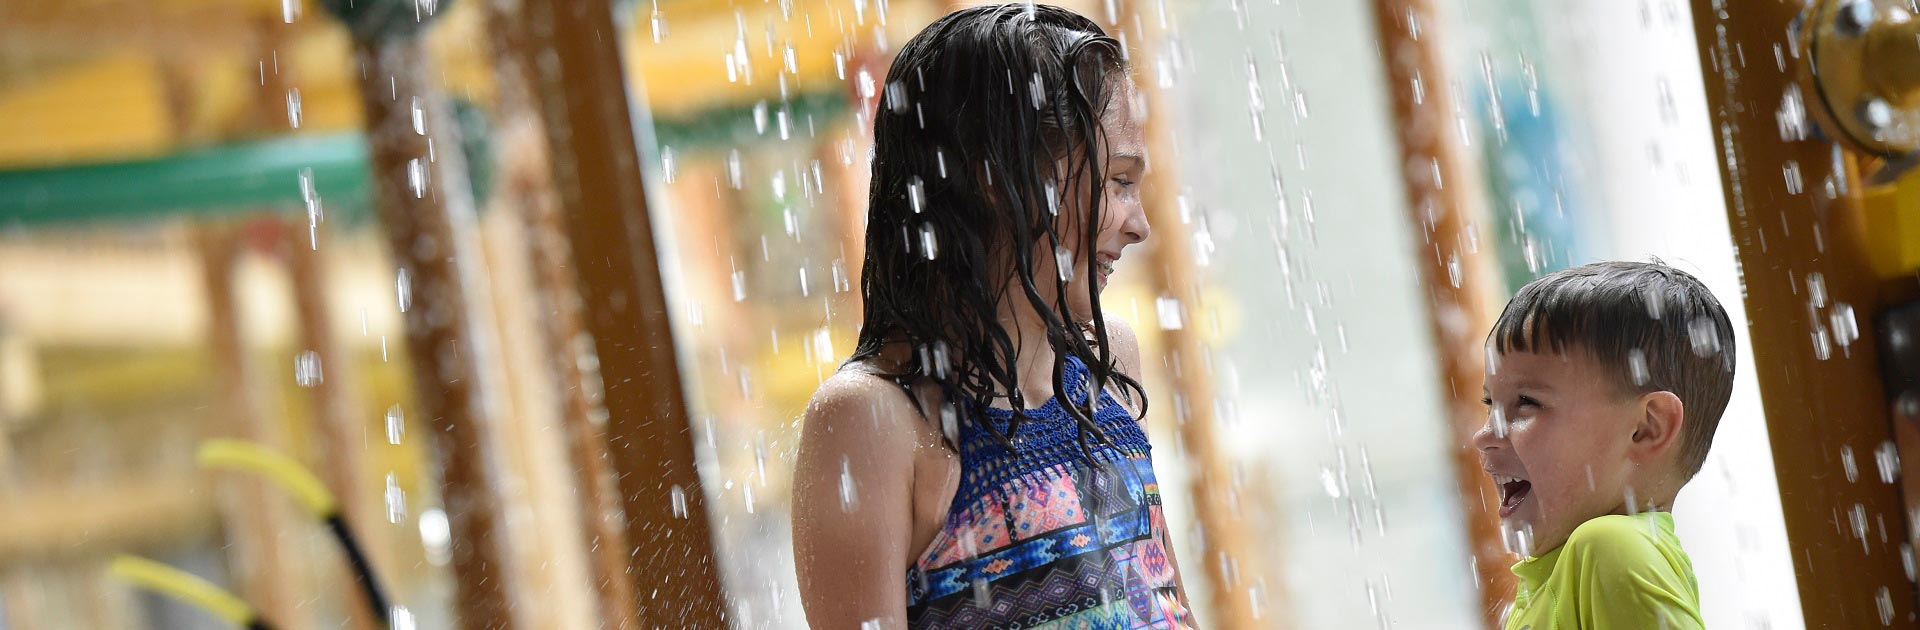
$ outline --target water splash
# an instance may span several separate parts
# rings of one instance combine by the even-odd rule
[[[385,421],[386,433],[389,444],[400,445],[405,433],[404,413],[400,405],[394,404],[388,409],[385,415]]]
[[[294,88],[287,91],[286,100],[287,116],[291,128],[296,129],[300,128],[303,121],[301,96],[298,89]]]
[[[400,487],[396,474],[390,472],[386,477],[386,484],[384,497],[388,520],[390,524],[399,524],[407,518],[406,502],[405,493]]]
[[[412,294],[411,277],[406,268],[399,268],[396,274],[396,301],[399,312],[406,313],[411,306]]]
[[[312,350],[306,350],[295,357],[295,383],[304,388],[310,388],[324,382],[320,355]]]
[[[838,484],[838,491],[841,510],[845,513],[852,513],[858,511],[858,491],[856,482],[850,470],[850,458],[843,456],[842,464]]]

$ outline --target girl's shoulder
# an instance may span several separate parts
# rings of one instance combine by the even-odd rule
[[[867,361],[854,361],[844,365],[820,384],[802,416],[804,434],[823,440],[860,442],[855,448],[880,448],[892,446],[920,446],[930,428],[926,418],[939,402],[937,388],[899,378],[886,366]]]

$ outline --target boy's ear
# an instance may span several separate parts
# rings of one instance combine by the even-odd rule
[[[1670,391],[1658,391],[1643,395],[1640,399],[1640,417],[1635,425],[1630,452],[1632,458],[1641,463],[1650,461],[1679,447],[1680,434],[1685,421],[1683,402]]]

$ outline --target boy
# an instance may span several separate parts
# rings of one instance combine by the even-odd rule
[[[1485,390],[1490,419],[1472,440],[1499,491],[1500,514],[1512,548],[1527,557],[1511,569],[1521,582],[1504,626],[1509,630],[1702,629],[1697,585],[1689,559],[1675,535],[1670,509],[1679,490],[1704,464],[1717,424],[1729,400],[1734,372],[1734,336],[1728,316],[1706,287],[1691,275],[1658,263],[1602,262],[1557,272],[1528,283],[1510,302],[1489,335]]]

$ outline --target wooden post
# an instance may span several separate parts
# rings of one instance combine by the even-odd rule
[[[1471,434],[1485,422],[1480,385],[1484,380],[1485,337],[1497,315],[1498,270],[1488,256],[1477,248],[1481,211],[1471,164],[1461,138],[1451,132],[1455,109],[1440,42],[1445,37],[1432,0],[1374,0],[1374,10],[1392,104],[1410,217],[1422,232],[1417,259],[1431,310],[1427,313],[1435,343],[1452,442],[1452,471],[1458,488],[1486,626],[1495,628],[1514,583],[1509,567],[1517,558],[1504,548],[1496,508],[1498,495],[1469,442]]]
[[[1917,627],[1915,588],[1902,564],[1909,520],[1899,487],[1868,478],[1852,483],[1842,471],[1844,450],[1864,458],[1895,436],[1881,377],[1873,321],[1893,296],[1877,282],[1860,238],[1860,186],[1847,153],[1828,140],[1783,134],[1782,102],[1807,54],[1787,39],[1803,2],[1742,3],[1735,9],[1718,0],[1692,0],[1694,22],[1731,226],[1743,277],[1752,346],[1803,611],[1808,627]],[[1837,344],[1829,324],[1848,310],[1861,335],[1849,344]]]
[[[1230,628],[1277,627],[1275,620],[1259,618],[1257,609],[1282,610],[1257,600],[1256,582],[1264,577],[1263,551],[1250,546],[1242,513],[1236,505],[1237,485],[1216,433],[1216,395],[1211,351],[1196,328],[1195,316],[1202,312],[1202,286],[1186,224],[1182,222],[1179,207],[1181,184],[1167,97],[1150,78],[1137,86],[1147,106],[1145,131],[1150,172],[1143,190],[1143,202],[1156,235],[1147,248],[1151,289],[1158,297],[1178,300],[1182,326],[1163,331],[1164,359],[1178,401],[1163,408],[1171,408],[1192,469],[1190,490],[1206,553],[1199,560],[1209,578],[1211,619],[1202,619],[1207,627]],[[1126,39],[1133,66],[1145,73],[1167,40],[1166,25],[1134,0],[1122,4],[1118,36]],[[1197,564],[1191,560],[1183,568],[1190,571]]]
[[[233,275],[242,248],[236,232],[229,228],[206,226],[195,232],[203,262],[203,285],[206,291],[208,341],[219,393],[218,417],[205,428],[210,437],[232,437],[276,447],[281,443],[274,422],[264,417],[257,402],[234,279]],[[298,552],[282,548],[280,534],[290,531],[290,498],[279,493],[262,478],[231,474],[224,483],[220,503],[227,536],[235,550],[229,561],[242,586],[240,593],[278,628],[306,628],[297,606],[301,591],[289,568],[289,554]]]
[[[29,562],[13,562],[0,569],[0,613],[5,613],[2,619],[8,628],[30,628],[45,627],[37,590],[33,586],[31,574],[35,569]],[[5,351],[9,333],[3,311],[0,311],[0,503],[17,507],[18,488],[11,434],[12,417],[6,404],[7,376]]]
[[[607,628],[641,628],[636,613],[633,576],[628,572],[629,548],[623,528],[624,514],[610,466],[606,430],[606,411],[597,397],[602,388],[598,372],[589,367],[597,361],[583,321],[581,296],[573,270],[565,220],[554,188],[546,138],[534,101],[533,81],[523,60],[529,58],[526,26],[517,20],[515,3],[493,2],[487,6],[488,29],[492,40],[491,55],[496,71],[500,127],[505,129],[499,150],[504,204],[517,211],[525,233],[542,345],[549,360],[546,369],[559,403],[559,418],[564,429],[577,492],[581,526],[601,621]]]
[[[335,325],[328,307],[326,259],[319,245],[326,230],[311,219],[284,221],[291,291],[299,324],[300,351],[310,355],[319,368],[312,381],[301,384],[308,389],[317,436],[321,474],[339,502],[342,517],[360,539],[363,549],[374,556],[372,565],[377,569],[384,567],[372,538],[383,530],[372,517],[365,453],[367,448],[366,423],[355,416],[352,385],[354,373],[353,356],[345,351],[335,336]],[[353,572],[343,556],[337,564],[347,583],[339,587],[348,594],[348,619],[355,630],[372,630],[376,621]]]
[[[513,626],[506,533],[500,522],[503,465],[498,453],[490,373],[478,364],[490,358],[477,322],[485,309],[474,296],[473,208],[457,129],[443,96],[429,82],[431,64],[419,40],[404,36],[374,38],[356,38],[357,57],[364,67],[360,88],[368,131],[375,188],[375,208],[402,276],[397,283],[406,320],[408,356],[415,375],[416,393],[432,428],[435,449],[441,462],[442,492],[452,536],[452,560],[457,583],[454,603],[463,628],[503,628]]]
[[[540,57],[521,60],[534,70],[533,91],[541,96],[554,182],[569,228],[587,326],[596,345],[609,415],[608,442],[626,512],[630,572],[651,582],[638,596],[641,623],[691,628],[724,628],[728,622],[705,506],[705,495],[696,470],[691,432],[648,208],[614,22],[610,7],[600,3],[580,5],[562,0],[526,0],[516,13],[528,26],[529,42],[518,51]]]

